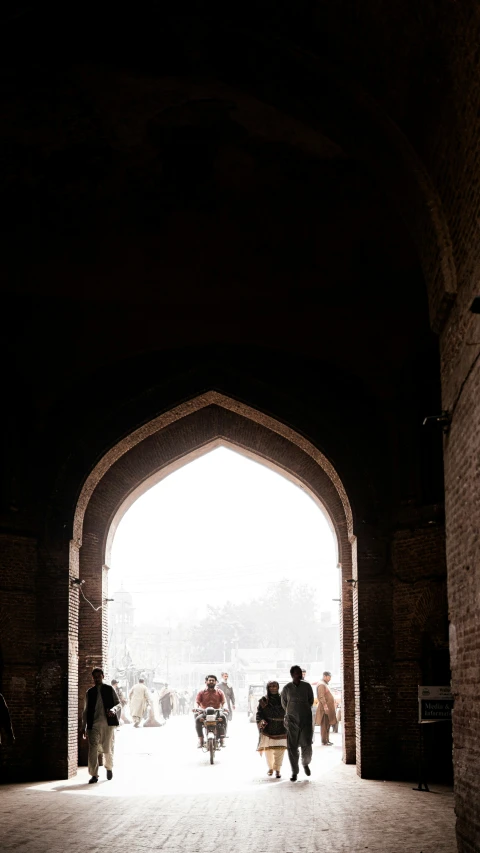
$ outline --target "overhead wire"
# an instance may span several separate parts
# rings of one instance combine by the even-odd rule
[[[99,612],[98,611],[103,609],[104,605],[103,604],[97,607],[95,607],[91,601],[86,597],[84,593],[81,585],[79,586],[81,594],[86,602],[90,605],[95,612]]]

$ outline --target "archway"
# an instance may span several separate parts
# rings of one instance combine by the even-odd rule
[[[359,716],[355,717],[355,681],[354,638],[354,609],[356,592],[346,581],[356,577],[352,512],[343,486],[331,463],[309,442],[287,426],[260,412],[216,392],[209,392],[183,404],[151,421],[122,440],[101,459],[85,483],[76,508],[73,540],[71,544],[71,577],[79,577],[87,582],[91,600],[98,604],[107,598],[108,555],[116,524],[131,503],[151,484],[195,456],[204,453],[216,443],[227,443],[262,462],[275,468],[308,490],[320,504],[330,519],[336,535],[342,583],[340,632],[343,663],[343,758],[346,763],[356,763],[356,721],[358,734]],[[75,643],[78,630],[78,673],[70,666],[70,696],[75,692],[79,699],[78,708],[71,707],[71,730],[76,729],[85,691],[90,685],[90,667],[106,661],[107,627],[106,608],[95,609],[81,599],[78,626],[70,619],[71,645]]]
[[[249,694],[255,695],[266,681],[275,677],[282,687],[289,679],[289,667],[300,660],[315,691],[324,669],[331,671],[331,686],[337,696],[340,685],[339,583],[338,544],[330,521],[307,489],[225,441],[217,442],[176,470],[148,487],[123,515],[116,529],[108,562],[108,680],[116,677],[125,697],[142,676],[150,693],[149,721],[137,723],[138,732],[128,725],[123,727],[116,749],[121,753],[116,779],[136,776],[135,760],[143,780],[153,775],[156,785],[173,783],[173,776],[188,774],[191,786],[201,785],[204,756],[197,753],[191,713],[207,673],[226,673],[234,693],[226,763],[223,751],[218,756],[229,786],[235,778],[247,780],[253,770],[251,748],[256,745],[256,728]],[[325,773],[341,760],[341,729],[330,737],[334,750],[322,750],[319,731],[314,740],[314,764]],[[124,710],[123,722],[133,722],[131,707]],[[171,692],[161,703],[159,695],[166,684]],[[168,780],[163,778],[165,766],[169,767]],[[175,757],[168,755],[174,743]]]

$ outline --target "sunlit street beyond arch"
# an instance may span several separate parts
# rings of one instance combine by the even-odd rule
[[[189,768],[189,777],[198,775],[204,753],[198,751],[193,711],[207,674],[229,675],[223,691],[231,690],[227,747],[215,755],[217,765],[207,784],[232,774],[232,784],[249,786],[253,777],[264,778],[267,768],[257,749],[258,733],[255,718],[259,700],[266,694],[267,682],[274,679],[283,687],[290,679],[290,666],[300,664],[315,695],[324,671],[331,672],[331,684],[339,719],[341,712],[340,595],[337,544],[329,519],[309,492],[277,471],[224,445],[188,463],[148,489],[127,509],[114,533],[109,576],[109,638],[107,682],[115,678],[124,704],[116,748],[116,777],[122,782],[122,764],[130,769],[124,778],[137,782],[153,773],[160,785],[164,758],[173,750],[168,785],[175,784],[175,767]],[[335,746],[322,746],[318,728],[315,748],[324,754],[317,771],[324,774],[341,756],[341,722],[333,729]],[[137,712],[131,690],[139,682],[147,688],[149,707],[145,701]],[[290,775],[286,754],[282,776]]]

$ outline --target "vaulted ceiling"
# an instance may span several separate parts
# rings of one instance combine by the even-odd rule
[[[231,346],[261,348],[310,359],[363,381],[370,392],[386,398],[415,383],[437,388],[435,331],[439,331],[460,277],[476,263],[476,231],[477,183],[464,176],[477,174],[473,130],[478,122],[476,90],[469,76],[477,60],[474,47],[479,15],[450,0],[410,4],[385,2],[249,3],[227,8],[219,3],[186,2],[168,10],[164,4],[140,0],[135,5],[46,3],[16,7],[4,18],[5,46],[1,59],[4,110],[1,117],[3,201],[7,213],[0,262],[10,320],[3,339],[7,357],[14,359],[16,376],[28,380],[38,411],[47,410],[57,395],[56,382],[67,387],[99,371],[151,353]]]

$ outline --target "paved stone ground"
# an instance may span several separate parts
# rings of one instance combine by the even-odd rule
[[[455,853],[453,798],[450,789],[433,786],[436,793],[429,794],[412,791],[412,784],[360,781],[353,768],[341,764],[339,742],[333,747],[321,747],[317,734],[310,780],[301,773],[298,783],[291,783],[287,758],[281,780],[266,778],[266,764],[255,752],[257,728],[240,718],[231,726],[228,748],[220,753],[216,764],[210,767],[207,756],[195,748],[196,741],[191,717],[171,719],[164,728],[134,730],[126,725],[117,732],[114,779],[107,783],[103,769],[99,783],[89,787],[87,769],[81,768],[76,778],[68,781],[3,787],[0,791],[1,801],[0,849],[5,853],[82,853],[106,849],[111,853],[162,851],[166,853],[250,853],[288,853],[325,851],[338,853]]]

